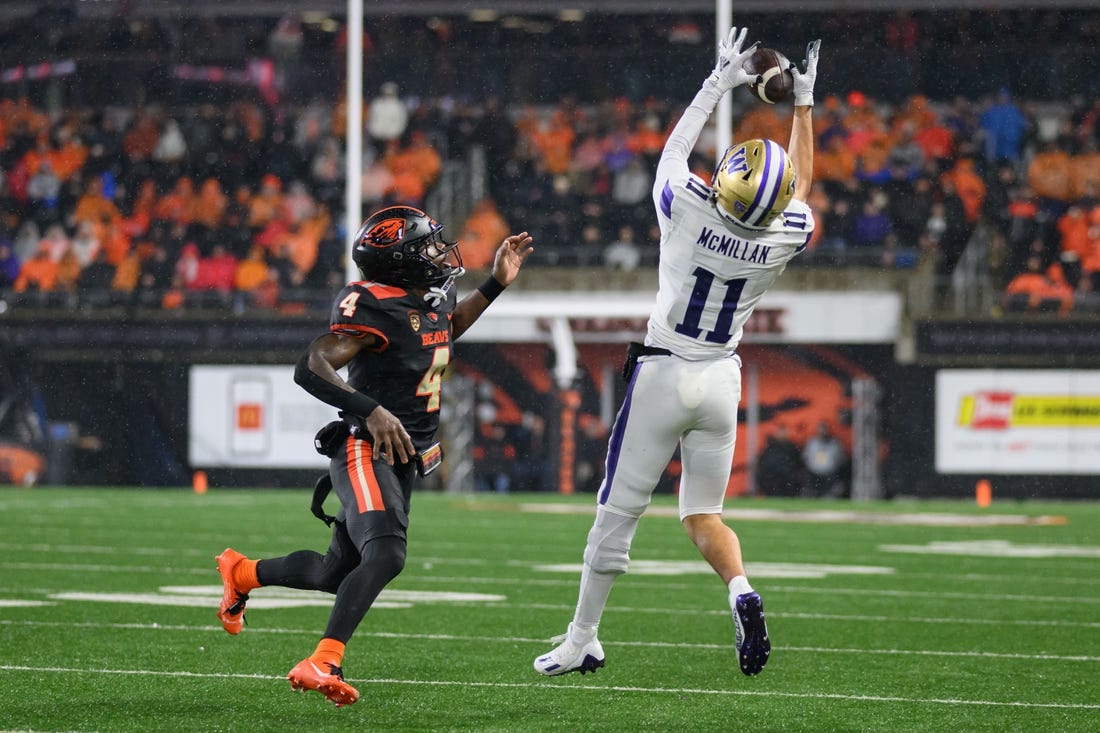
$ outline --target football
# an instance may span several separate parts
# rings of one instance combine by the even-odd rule
[[[793,93],[794,78],[790,70],[791,63],[782,53],[770,48],[758,48],[744,65],[745,71],[756,76],[755,80],[749,84],[749,88],[758,99],[769,104],[787,101]]]

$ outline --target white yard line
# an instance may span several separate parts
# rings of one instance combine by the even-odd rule
[[[884,649],[808,647],[775,645],[773,649],[786,652],[829,654],[867,654],[880,655],[956,657],[1073,662],[1100,662],[1100,657],[1081,655],[1034,654],[939,650]],[[78,623],[6,620],[0,620],[0,626],[28,626],[78,628],[97,628],[185,632],[220,633],[222,627],[210,625],[201,626],[160,624],[82,622]],[[512,644],[519,643],[546,644],[545,638],[506,637],[471,635],[383,632],[359,630],[356,634],[372,638]],[[729,651],[731,643],[709,643],[642,641],[603,641],[605,647],[667,648]],[[262,629],[250,627],[246,633],[289,635],[315,635],[317,630],[276,628]]]
[[[404,685],[504,689],[554,690],[558,693],[580,690],[604,693],[608,691],[628,693],[787,698],[943,705],[959,705],[1078,710],[1100,709],[1100,704],[1084,703],[1040,703],[1015,700],[1002,701],[866,695],[854,695],[773,691],[623,686],[588,684],[556,684],[549,680],[538,683],[514,683],[438,680],[420,680],[375,678],[348,680],[359,685]],[[203,673],[184,671],[59,667],[44,666],[0,665],[0,671],[57,674],[83,674],[218,679],[249,679],[285,682],[285,677],[278,675],[234,673]]]
[[[93,545],[72,545],[41,543],[6,543],[0,542],[0,550],[21,553],[54,553],[87,555],[92,554],[120,555],[124,556],[139,555],[178,557],[182,555],[193,556],[200,556],[213,555],[209,552],[195,549],[154,547],[132,547]]]
[[[942,512],[865,511],[847,510],[794,510],[741,508],[733,507],[724,509],[723,515],[726,520],[743,520],[789,522],[930,526],[953,527],[1060,525],[1068,523],[1066,517],[1059,515],[1032,516],[1019,514],[961,514]],[[518,503],[517,508],[522,512],[544,514],[595,515],[595,505],[544,503]],[[680,517],[677,506],[650,506],[646,512],[647,516]]]
[[[156,566],[91,564],[77,563],[43,563],[21,562],[0,562],[0,569],[19,570],[69,571],[115,573],[160,573],[172,575],[180,574],[199,575],[211,575],[217,572],[212,564],[210,569],[190,567],[176,567],[164,565]]]
[[[1044,604],[1100,604],[1100,597],[1071,597],[1040,594],[989,594],[948,591],[849,588],[834,586],[820,587],[808,586],[767,585],[758,583],[760,590],[770,593],[849,595],[869,597],[890,597],[1002,602],[1033,602],[1040,596]],[[169,575],[212,576],[215,572],[213,568],[68,563],[0,562],[0,569],[22,570],[71,571],[105,573],[163,573]],[[532,585],[576,588],[577,579],[434,576],[410,576],[410,582],[455,584],[460,587],[473,584],[510,585],[515,586]],[[697,588],[699,584],[681,584],[660,582],[661,590]],[[640,589],[642,585],[635,583],[633,589]],[[27,592],[16,589],[11,592]],[[894,577],[904,580],[903,575]],[[9,592],[1,588],[0,592]]]
[[[850,588],[835,586],[794,586],[753,583],[761,593],[787,593],[830,594],[864,596],[899,597],[1000,602],[1005,601],[1035,602],[1038,597],[1043,603],[1080,604],[1100,604],[1100,597],[1079,597],[1053,596],[1042,594],[993,594],[946,591]],[[408,578],[410,582],[450,583],[464,585],[473,583],[523,585],[530,583],[544,585],[565,585],[575,588],[578,582],[577,578],[567,581],[556,581],[549,579],[459,577],[455,576],[417,576]],[[660,590],[698,588],[699,584],[684,584],[668,583],[661,581]],[[640,582],[631,586],[633,590],[645,590]],[[893,580],[905,581],[905,575],[892,576]],[[616,587],[627,587],[628,581],[622,581]]]

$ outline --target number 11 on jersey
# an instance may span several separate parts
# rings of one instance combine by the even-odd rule
[[[706,305],[714,288],[716,278],[715,274],[698,266],[694,271],[695,283],[683,320],[675,326],[675,331],[697,340],[703,332],[700,323]],[[732,337],[732,326],[737,307],[748,278],[736,278],[724,282],[725,290],[718,316],[712,330],[707,332],[703,340],[713,343],[727,343]]]

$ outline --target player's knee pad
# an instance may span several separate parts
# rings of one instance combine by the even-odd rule
[[[627,571],[629,561],[629,551],[639,518],[609,512],[601,508],[589,533],[584,555],[584,561],[593,572],[619,575]]]

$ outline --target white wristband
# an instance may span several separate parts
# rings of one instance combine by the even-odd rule
[[[794,101],[794,106],[814,106],[814,99],[812,91],[796,95]]]

